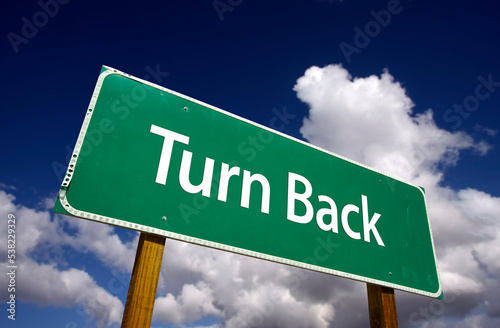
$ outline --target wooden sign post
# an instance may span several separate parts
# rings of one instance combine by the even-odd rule
[[[369,308],[370,328],[398,328],[396,306],[394,292],[395,289],[367,283],[368,302]]]
[[[165,242],[165,237],[153,235],[141,232],[132,274],[121,326],[123,328],[135,328],[150,327],[152,318],[153,310],[163,254]]]

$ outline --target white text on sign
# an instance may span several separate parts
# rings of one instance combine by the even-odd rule
[[[308,224],[314,218],[314,209],[309,199],[312,195],[313,189],[311,184],[305,177],[288,171],[288,184],[286,218],[291,221],[301,224]],[[375,225],[381,217],[380,213],[375,213],[370,217],[368,209],[368,197],[361,194],[361,216],[359,206],[352,204],[345,205],[340,212],[340,219],[342,228],[349,237],[356,240],[361,240],[361,232],[355,231],[349,226],[349,221],[361,217],[363,228],[363,241],[370,243],[372,234],[379,246],[385,245]],[[200,193],[205,197],[210,197],[215,161],[206,157],[202,182],[196,186],[191,183],[189,177],[193,152],[183,150],[178,179],[180,185],[184,191],[193,194]],[[150,133],[164,137],[155,183],[166,185],[174,142],[189,145],[189,137],[155,125],[151,125]],[[249,171],[243,170],[240,207],[249,208],[251,189],[254,182],[258,182],[262,190],[261,213],[269,214],[271,195],[271,187],[267,178],[261,174],[253,174]],[[325,195],[319,195],[318,200],[329,205],[316,211],[316,223],[321,230],[338,233],[338,213],[337,206],[333,199]],[[226,203],[230,179],[240,176],[241,168],[237,166],[231,167],[222,161],[220,171],[220,179],[217,199]],[[296,215],[295,206],[297,201],[301,202],[306,208],[306,213],[302,215]],[[297,193],[297,183],[301,183],[306,190],[302,193]],[[330,216],[329,220],[325,220],[325,216]]]

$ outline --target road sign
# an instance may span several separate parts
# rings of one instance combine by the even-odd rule
[[[183,95],[108,67],[103,67],[94,92],[54,209],[60,213],[268,260],[433,297],[439,297],[441,290],[423,189],[347,159]]]

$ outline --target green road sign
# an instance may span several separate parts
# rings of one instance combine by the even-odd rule
[[[191,98],[104,66],[94,92],[54,209],[57,212],[268,260],[438,298],[441,291],[424,194],[421,188],[383,174],[375,170]]]

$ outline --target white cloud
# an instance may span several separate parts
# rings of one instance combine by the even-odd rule
[[[54,265],[40,264],[28,259],[22,261],[22,270],[19,270],[19,288],[18,297],[25,301],[32,302],[45,306],[70,307],[82,306],[88,317],[95,319],[98,327],[105,327],[114,322],[120,322],[123,311],[123,306],[120,300],[115,296],[111,295],[103,288],[97,285],[92,277],[87,272],[73,268],[66,270],[60,270]],[[36,279],[32,279],[34,274],[36,274]]]
[[[211,315],[220,316],[222,311],[216,308],[213,292],[205,283],[200,282],[195,285],[189,284],[184,285],[180,294],[178,297],[174,297],[172,294],[168,293],[166,297],[157,298],[155,302],[154,314],[153,315],[155,319],[166,322],[170,322],[176,324],[191,323],[201,318],[206,315]]]
[[[107,267],[116,268],[130,272],[132,271],[133,263],[140,233],[136,233],[135,239],[127,243],[123,243],[115,232],[113,226],[102,224],[97,224],[91,221],[81,219],[67,218],[62,218],[69,227],[77,231],[74,236],[66,240],[67,243],[79,251],[86,252],[91,252],[97,256]]]
[[[0,189],[6,190],[10,190],[15,191],[16,189],[16,187],[12,185],[7,185],[6,183],[0,182]]]
[[[223,319],[225,327],[239,327],[243,325],[273,327],[328,327],[329,322],[333,319],[335,311],[330,304],[324,304],[330,295],[314,298],[300,290],[315,282],[314,274],[285,266],[243,256],[174,241],[167,240],[161,278],[158,294],[163,295],[156,299],[154,320],[177,324],[197,321],[204,312]],[[189,294],[197,295],[197,301],[186,301]],[[324,276],[318,273],[317,277],[319,281]],[[328,285],[324,290],[332,290]],[[208,307],[203,308],[202,303]]]
[[[488,149],[484,143],[477,143],[468,135],[462,132],[452,133],[438,128],[434,122],[432,110],[413,115],[413,101],[406,95],[405,89],[386,71],[379,77],[374,75],[364,78],[353,78],[341,65],[332,65],[322,68],[311,66],[297,82],[294,88],[299,98],[310,106],[309,118],[305,118],[300,132],[309,142],[351,159],[356,160],[370,166],[392,172],[406,179],[412,180],[420,176],[422,171],[437,176],[439,165],[455,165],[458,159],[460,149],[472,149],[483,154]]]
[[[495,137],[499,130],[486,127],[482,126],[478,124],[474,126],[474,130],[481,133],[485,133],[487,135],[491,137]]]
[[[456,190],[442,186],[446,166],[457,165],[461,151],[468,149],[482,155],[490,149],[485,142],[477,142],[469,135],[463,132],[450,132],[439,128],[434,122],[431,109],[421,113],[413,113],[413,103],[402,86],[386,70],[379,76],[374,75],[364,78],[353,78],[341,65],[331,65],[322,68],[310,67],[297,82],[294,89],[298,97],[310,107],[309,117],[305,118],[301,130],[304,137],[312,143],[390,174],[402,177],[425,188],[433,234],[437,250],[438,265],[445,294],[458,295],[450,304],[446,303],[443,312],[415,325],[410,323],[410,315],[419,311],[422,306],[422,297],[404,295],[400,297],[407,302],[398,316],[401,326],[450,327],[447,319],[459,317],[472,325],[478,323],[485,327],[494,327],[498,322],[500,285],[496,282],[500,277],[498,259],[500,255],[500,221],[498,217],[500,199],[481,191],[472,189]],[[482,313],[475,313],[482,308]],[[430,305],[439,308],[435,303]]]
[[[237,314],[228,320],[226,326],[229,328],[234,328],[243,326],[256,327],[328,327],[330,322],[333,318],[335,313],[333,306],[330,304],[301,301],[291,294],[289,288],[272,284],[262,284],[240,294],[236,300]]]
[[[77,308],[82,307],[88,318],[93,319],[98,327],[107,327],[113,323],[120,323],[123,310],[123,303],[103,287],[99,286],[90,274],[81,269],[67,267],[62,246],[77,245],[85,241],[91,244],[95,243],[89,236],[95,236],[102,238],[102,242],[110,247],[108,251],[116,255],[117,251],[110,249],[114,247],[119,250],[126,247],[116,241],[117,236],[110,233],[106,228],[100,229],[104,225],[94,224],[95,233],[91,233],[77,224],[74,230],[76,237],[69,234],[65,230],[66,219],[58,215],[54,215],[47,211],[39,211],[15,204],[15,197],[0,190],[0,217],[6,218],[10,214],[15,216],[16,243],[16,263],[19,268],[16,277],[16,296],[22,301],[34,303],[40,306],[45,306]],[[0,229],[0,243],[7,245],[7,224],[1,224]],[[0,275],[0,285],[8,286],[8,275]],[[0,290],[0,299],[7,299],[7,288]],[[2,248],[0,252],[0,259],[7,259],[6,249]],[[101,251],[98,247],[92,247],[92,251],[99,255]],[[128,252],[123,252],[119,257],[129,256]],[[7,263],[2,261],[1,265],[5,267]],[[120,262],[116,262],[115,266],[120,267]]]

